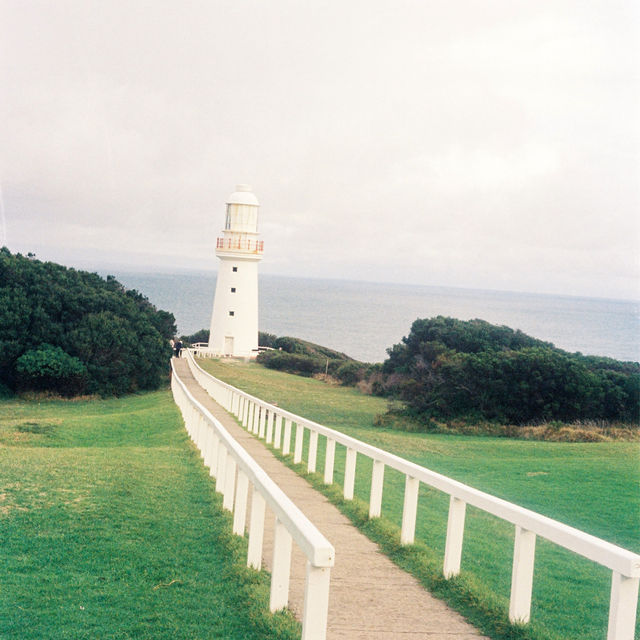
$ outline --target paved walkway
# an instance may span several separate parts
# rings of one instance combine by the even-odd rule
[[[174,361],[179,376],[196,399],[207,408],[320,530],[333,545],[336,552],[335,566],[331,571],[327,640],[388,640],[400,638],[404,640],[426,640],[481,639],[485,637],[439,600],[430,595],[413,577],[396,566],[333,505],[302,478],[279,461],[262,442],[239,426],[234,418],[208,396],[191,375],[185,359]],[[294,542],[293,546],[289,606],[297,617],[301,619],[304,585],[305,559]],[[273,532],[268,525],[265,529],[263,556],[263,566],[270,570]],[[273,514],[268,513],[265,522],[273,521]]]

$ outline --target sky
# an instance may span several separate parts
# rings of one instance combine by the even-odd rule
[[[215,241],[224,223],[225,200],[239,182],[251,184],[261,204],[259,226],[266,247],[260,272],[284,275],[640,299],[640,2],[611,0],[369,0],[169,1],[161,0],[0,0],[0,246],[80,268],[131,268],[145,271],[216,270]]]

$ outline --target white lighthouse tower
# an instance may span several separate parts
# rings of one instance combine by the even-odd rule
[[[227,200],[225,226],[222,238],[217,238],[216,255],[220,260],[210,328],[209,349],[212,355],[251,357],[257,354],[258,338],[258,263],[262,258],[264,242],[258,239],[257,223],[259,203],[250,186],[245,184],[239,184]]]

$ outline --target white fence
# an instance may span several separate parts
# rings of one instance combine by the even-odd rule
[[[324,484],[332,484],[336,442],[346,446],[346,458],[343,493],[345,499],[353,499],[357,454],[368,456],[373,462],[369,509],[370,518],[381,515],[384,472],[386,466],[405,474],[405,489],[400,542],[407,545],[414,542],[419,489],[420,482],[450,495],[443,575],[448,578],[460,573],[466,505],[471,505],[515,525],[515,533],[509,613],[511,622],[529,622],[537,535],[612,570],[612,577],[607,640],[633,640],[635,627],[640,575],[640,556],[589,534],[461,483],[390,453],[260,400],[215,378],[201,369],[188,351],[189,366],[195,378],[217,402],[237,417],[248,430],[286,454],[290,453],[292,427],[295,423],[294,462],[301,463],[305,428],[310,432],[307,464],[308,472],[315,472],[319,435],[326,438]]]
[[[270,610],[276,611],[287,606],[288,602],[292,540],[296,542],[307,558],[302,627],[302,640],[324,640],[326,636],[330,574],[330,569],[334,564],[334,548],[240,445],[233,439],[216,418],[192,396],[177,374],[172,362],[172,375],[171,386],[175,401],[182,413],[187,431],[199,450],[210,473],[216,480],[216,491],[222,494],[224,508],[233,512],[233,532],[239,535],[245,534],[248,499],[251,495],[247,565],[260,570],[265,526],[265,509],[267,505],[275,515],[273,555],[270,596]]]

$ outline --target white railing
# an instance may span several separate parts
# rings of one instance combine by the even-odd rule
[[[181,412],[189,435],[199,449],[206,465],[216,480],[215,490],[223,495],[223,507],[233,512],[233,533],[240,535],[245,534],[248,496],[252,496],[248,532],[247,565],[259,570],[261,567],[266,505],[275,515],[272,570],[270,593],[270,611],[276,611],[287,606],[290,576],[292,540],[296,542],[307,558],[302,627],[302,640],[324,640],[326,636],[330,574],[330,569],[334,564],[334,548],[318,530],[239,444],[233,439],[216,418],[192,396],[177,374],[172,362],[171,386],[175,401]],[[194,361],[189,353],[189,361]]]
[[[194,377],[218,403],[237,417],[248,430],[286,454],[290,454],[292,425],[296,425],[293,456],[294,463],[302,462],[304,430],[308,429],[310,433],[307,460],[307,471],[315,473],[319,434],[327,438],[324,471],[324,484],[332,484],[336,442],[346,447],[343,495],[348,500],[353,499],[357,453],[373,460],[369,508],[370,518],[380,517],[385,465],[405,475],[405,486],[401,533],[401,544],[414,543],[420,482],[450,495],[443,573],[447,579],[460,573],[465,521],[466,504],[472,505],[514,525],[515,533],[509,615],[511,622],[527,623],[530,619],[536,535],[610,569],[612,576],[607,640],[633,640],[635,627],[640,577],[640,556],[625,549],[557,521],[478,490],[395,455],[258,399],[210,375],[199,367],[189,351],[187,358]]]

